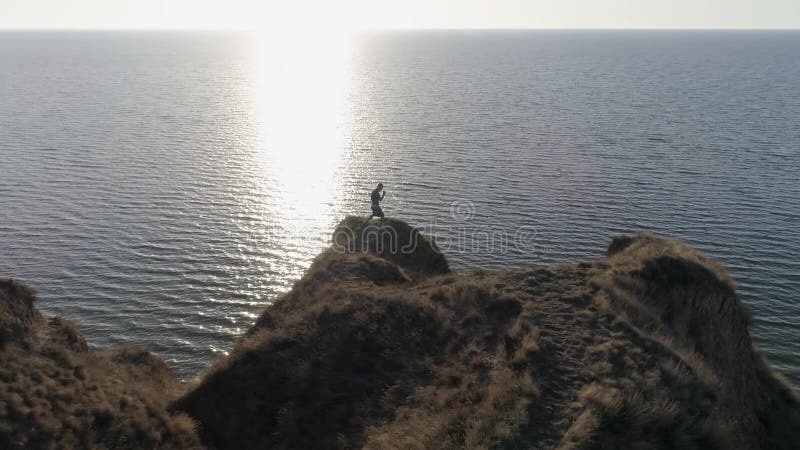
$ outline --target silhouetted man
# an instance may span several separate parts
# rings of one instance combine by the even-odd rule
[[[383,191],[383,183],[378,183],[377,187],[372,191],[371,198],[371,206],[372,212],[370,216],[368,217],[367,222],[373,217],[380,217],[380,225],[382,225],[384,214],[380,206],[380,202],[384,199],[386,193],[384,191],[381,195],[381,191]]]

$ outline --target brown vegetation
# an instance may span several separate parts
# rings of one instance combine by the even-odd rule
[[[200,446],[192,420],[185,416],[167,413],[166,404],[180,393],[181,385],[165,364],[144,350],[131,347],[106,352],[90,351],[74,323],[58,318],[47,320],[34,308],[35,295],[32,290],[13,280],[0,279],[0,414],[0,449],[77,448],[196,448]]]
[[[375,246],[377,241],[351,243],[362,235],[356,232],[342,242],[340,232],[333,248],[320,255],[292,291],[266,310],[228,358],[219,361],[174,407],[196,419],[205,443],[222,448],[678,448],[682,449],[731,448],[800,448],[800,442],[790,431],[800,424],[797,392],[771,373],[750,342],[747,320],[729,278],[720,267],[682,243],[645,234],[613,241],[607,258],[594,262],[491,273],[452,275],[433,244],[424,238],[412,254],[396,255]],[[351,217],[342,223],[351,231],[363,223]],[[393,234],[405,243],[406,232]]]
[[[90,350],[73,323],[59,318],[47,319],[34,309],[35,292],[12,280],[0,280],[0,448],[342,448],[385,448],[726,449],[799,449],[800,406],[796,390],[772,372],[750,342],[748,317],[738,300],[731,280],[719,265],[678,241],[662,239],[649,234],[616,238],[609,247],[607,257],[599,261],[497,272],[453,274],[435,244],[402,221],[387,220],[382,227],[349,217],[336,230],[333,247],[319,255],[290,292],[268,307],[227,358],[217,361],[193,386],[182,387],[162,361],[134,346],[106,352]]]

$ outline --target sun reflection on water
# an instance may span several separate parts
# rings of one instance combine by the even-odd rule
[[[292,277],[302,273],[302,269],[326,242],[332,225],[337,219],[337,171],[344,162],[344,146],[350,132],[348,99],[351,94],[352,37],[340,34],[282,34],[265,34],[255,38],[253,49],[253,70],[254,102],[259,146],[258,159],[263,177],[263,195],[267,198],[268,208],[264,213],[271,215],[266,220],[281,245],[276,247],[290,264],[282,275]]]

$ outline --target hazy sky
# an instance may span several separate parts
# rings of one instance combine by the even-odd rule
[[[800,28],[800,0],[459,0],[235,0],[0,0],[0,28],[256,28],[263,29],[309,27],[341,29],[366,28]]]

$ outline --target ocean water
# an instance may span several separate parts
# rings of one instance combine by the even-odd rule
[[[647,230],[681,238],[723,263],[738,283],[740,295],[754,315],[754,337],[772,364],[800,384],[800,68],[800,32],[732,31],[477,31],[468,32],[391,32],[342,37],[304,32],[283,36],[187,32],[0,32],[0,276],[15,277],[38,289],[42,311],[76,320],[96,347],[135,342],[162,356],[182,377],[190,378],[231,346],[270,301],[288,290],[327,241],[333,226],[346,214],[369,214],[369,192],[378,180],[386,184],[385,212],[425,228],[439,239],[455,270],[502,268],[600,257],[612,235]]]

